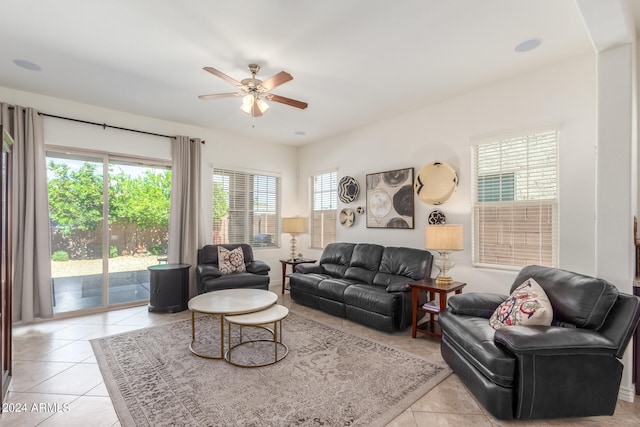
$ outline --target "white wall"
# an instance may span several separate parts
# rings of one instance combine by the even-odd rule
[[[345,205],[339,202],[338,208],[366,206],[365,181],[366,174],[414,166],[416,175],[425,164],[441,160],[452,165],[458,172],[460,184],[457,191],[449,201],[438,207],[424,204],[416,197],[415,230],[366,229],[366,215],[356,217],[356,223],[350,228],[338,227],[337,240],[424,248],[424,228],[429,211],[438,208],[446,214],[447,222],[465,225],[465,250],[451,255],[457,265],[451,274],[455,279],[469,283],[465,291],[498,291],[507,293],[516,272],[471,268],[471,139],[530,129],[545,125],[558,124],[560,128],[560,177],[560,267],[588,274],[595,274],[595,233],[594,228],[595,196],[596,93],[595,57],[586,56],[464,94],[434,105],[300,148],[300,204],[308,203],[308,177],[320,171],[337,167],[339,178],[346,175],[355,177],[360,182],[361,192],[356,202]],[[307,248],[305,254],[318,256],[319,252]]]
[[[290,146],[263,142],[219,131],[127,113],[16,90],[0,87],[0,101],[35,108],[40,112],[167,135],[186,135],[207,141],[202,148],[203,170],[202,188],[203,215],[208,220],[207,228],[211,230],[211,203],[212,187],[211,173],[213,167],[240,168],[261,171],[278,172],[282,178],[282,215],[286,216],[299,213],[289,208],[297,203],[297,182],[296,173],[297,149]],[[47,144],[164,160],[171,160],[171,139],[146,135],[45,117],[44,122],[44,136]],[[271,266],[271,279],[274,283],[281,281],[281,267],[278,260],[288,256],[289,235],[282,235],[283,243],[280,249],[255,249],[255,257],[263,260]],[[213,237],[208,233],[209,244]]]
[[[446,214],[448,223],[460,223],[465,225],[465,251],[452,254],[457,265],[452,276],[468,283],[468,290],[508,290],[515,272],[471,268],[471,177],[470,142],[473,138],[529,129],[550,124],[560,124],[560,267],[595,275],[595,187],[596,99],[595,58],[589,55],[455,97],[410,113],[388,119],[357,130],[300,148],[262,142],[218,131],[136,115],[0,87],[0,101],[36,108],[42,112],[170,135],[182,134],[207,140],[203,148],[203,203],[206,219],[211,201],[209,171],[213,165],[279,172],[282,176],[282,215],[308,215],[308,177],[320,171],[337,167],[339,176],[352,175],[361,183],[361,195],[349,207],[365,206],[365,174],[414,166],[416,174],[427,163],[438,160],[450,163],[458,172],[460,179],[459,191],[446,203],[438,207]],[[47,118],[44,123],[47,143],[164,159],[170,159],[170,143],[164,139]],[[424,204],[416,197],[415,230],[367,229],[364,216],[357,216],[354,226],[347,228],[338,227],[338,241],[366,242],[422,248],[424,244],[423,229],[428,213],[437,207]],[[256,250],[259,258],[271,264],[273,282],[280,281],[280,265],[278,259],[287,255],[289,236],[284,234],[280,249]],[[307,256],[319,256],[319,251],[308,250],[308,235],[299,237],[299,248]]]

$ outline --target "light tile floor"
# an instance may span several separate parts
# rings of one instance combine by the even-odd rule
[[[118,419],[107,392],[89,341],[103,336],[190,318],[190,311],[172,314],[148,312],[144,306],[14,327],[14,375],[7,398],[7,406],[0,416],[0,426],[62,426],[66,427],[85,426],[120,426]],[[640,398],[634,403],[619,401],[615,416],[528,422],[504,422],[494,419],[480,407],[454,374],[434,388],[391,422],[388,426],[401,427],[472,426],[476,427],[517,425],[536,426],[640,426]],[[438,340],[424,336],[414,339],[410,338],[410,330],[394,334],[386,334],[293,303],[288,294],[280,298],[280,303],[332,326],[338,327],[354,334],[385,343],[409,352],[426,355],[440,361]],[[278,286],[274,285],[271,290],[279,294]]]

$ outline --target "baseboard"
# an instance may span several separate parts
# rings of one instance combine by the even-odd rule
[[[635,387],[627,387],[621,386],[619,390],[618,399],[624,401],[633,403],[635,398]]]

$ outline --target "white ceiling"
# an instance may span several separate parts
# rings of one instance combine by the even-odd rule
[[[575,0],[243,0],[55,0],[2,0],[0,4],[0,86],[18,89],[163,119],[233,132],[268,141],[300,145],[353,129],[484,85],[593,51]],[[253,119],[240,112],[241,98],[200,101],[197,95],[235,91],[231,85],[201,69],[209,65],[239,80],[250,76],[247,65],[253,61],[262,67],[258,77],[264,79],[284,69],[295,78],[272,92],[310,103],[306,111],[275,103],[263,117]],[[542,39],[541,47],[523,54],[513,50],[519,42],[534,38]],[[28,71],[13,64],[16,58],[39,64],[41,71]]]

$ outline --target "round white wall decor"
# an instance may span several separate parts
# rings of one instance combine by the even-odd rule
[[[442,162],[433,162],[424,166],[418,174],[415,180],[414,187],[414,191],[423,202],[434,205],[440,205],[447,201],[456,191],[458,184],[458,177],[456,171],[449,164]]]
[[[358,198],[359,192],[359,185],[357,181],[354,177],[349,176],[345,176],[340,179],[338,187],[338,193],[340,201],[344,203],[348,203],[352,202]]]
[[[340,224],[344,227],[351,227],[353,224],[355,220],[355,216],[353,210],[348,208],[343,208],[345,209],[342,209],[339,215],[339,220]]]

